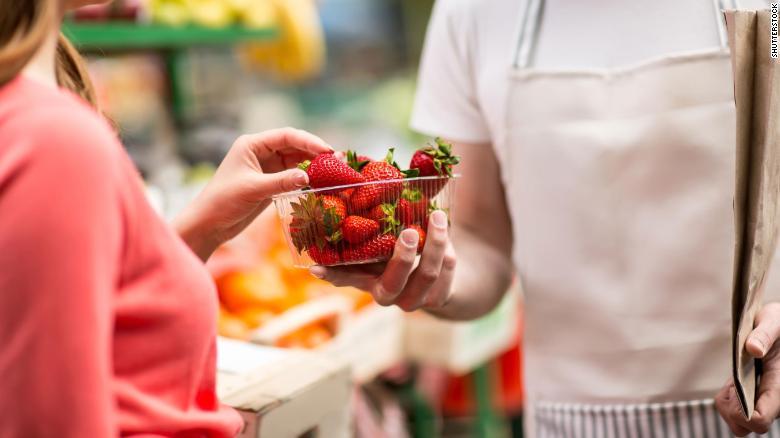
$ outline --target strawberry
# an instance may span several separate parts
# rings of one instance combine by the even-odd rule
[[[461,159],[457,156],[452,155],[452,145],[439,138],[435,138],[435,146],[430,145],[415,152],[410,163],[409,168],[419,170],[419,176],[444,176],[453,177],[452,167],[458,164]]]
[[[321,188],[360,183],[365,181],[365,177],[340,160],[332,153],[324,153],[317,156],[310,161],[305,161],[298,166],[306,171],[309,178],[309,183],[312,188]]]
[[[313,245],[306,249],[308,253],[312,260],[319,265],[332,265],[337,264],[341,262],[341,258],[338,252],[332,247],[328,245],[324,245],[321,249],[317,245]]]
[[[396,217],[396,209],[395,205],[388,203],[384,203],[374,207],[369,213],[367,217],[378,222],[382,227],[382,234],[391,234],[396,235],[400,222]]]
[[[297,202],[291,202],[292,218],[289,228],[291,239],[299,253],[314,244],[320,248],[327,242],[336,243],[341,239],[340,226],[346,215],[346,204],[339,197],[330,195],[318,196],[312,192],[300,198]]]
[[[369,210],[380,203],[385,202],[393,203],[400,193],[403,183],[399,181],[390,183],[371,184],[359,187],[356,190],[350,198],[350,206],[353,211],[360,211]],[[393,159],[393,149],[390,149],[387,156],[384,161],[378,161],[367,163],[361,172],[367,182],[374,182],[390,180],[402,180],[406,175],[400,171]]]
[[[369,157],[362,155],[357,155],[354,151],[348,150],[346,156],[347,154],[347,163],[350,167],[359,172],[362,171],[363,167],[369,163],[375,161]]]
[[[380,228],[379,222],[359,216],[351,215],[346,218],[343,223],[341,229],[344,240],[352,244],[359,244],[379,234]]]
[[[329,210],[331,214],[335,216],[335,222],[339,223],[339,222],[343,221],[346,216],[347,211],[346,204],[343,199],[337,196],[330,195],[326,195],[321,197],[322,206],[327,214]]]
[[[348,203],[351,196],[355,190],[354,188],[349,188],[345,189],[342,189],[338,194],[339,198],[343,200],[346,204],[347,201]]]
[[[360,262],[377,261],[388,258],[392,255],[396,240],[395,235],[384,234],[375,237],[363,243],[356,245],[344,247],[341,256],[344,261],[351,262]]]
[[[408,226],[414,223],[421,223],[427,215],[428,207],[428,198],[418,189],[411,189],[407,188],[402,191],[401,196],[397,203],[396,209],[397,217],[401,224]]]
[[[425,243],[426,233],[420,225],[415,224],[408,226],[408,229],[412,229],[416,230],[419,236],[418,246],[417,253],[421,253],[424,247]]]

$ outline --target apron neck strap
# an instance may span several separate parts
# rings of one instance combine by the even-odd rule
[[[545,0],[528,0],[525,6],[522,10],[521,24],[513,59],[513,67],[518,68],[527,68],[532,64],[535,53],[536,45],[544,12]],[[737,0],[711,0],[713,8],[714,16],[717,25],[720,47],[723,48],[728,48],[727,32],[725,23],[725,19],[722,13],[723,9],[736,9]]]

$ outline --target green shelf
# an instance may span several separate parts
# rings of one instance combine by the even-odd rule
[[[64,32],[80,50],[93,51],[126,50],[177,49],[195,46],[229,45],[235,43],[255,41],[266,41],[274,38],[277,33],[276,28],[250,29],[238,26],[215,29],[192,25],[177,27],[153,24],[142,24],[125,22],[78,23],[66,22],[64,26]]]

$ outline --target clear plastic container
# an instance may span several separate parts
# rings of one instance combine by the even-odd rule
[[[452,192],[456,177],[422,177],[371,182],[327,188],[291,192],[275,196],[273,200],[283,225],[285,236],[296,267],[306,267],[314,265],[332,266],[380,262],[390,258],[397,237],[402,230],[414,227],[423,237],[427,232],[429,214],[435,210],[443,210],[451,217],[452,207]]]

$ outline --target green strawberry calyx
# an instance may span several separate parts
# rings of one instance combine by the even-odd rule
[[[340,228],[342,220],[333,207],[325,208],[321,199],[312,192],[300,198],[297,202],[291,202],[292,214],[292,221],[289,226],[292,243],[300,253],[313,243],[321,250],[327,243],[336,244],[343,238]]]
[[[307,172],[311,164],[311,161],[309,160],[305,160],[297,165],[298,168]]]
[[[434,138],[435,145],[430,145],[420,150],[432,158],[434,168],[440,176],[445,174],[450,177],[453,177],[452,167],[460,163],[460,156],[452,155],[452,145],[439,137]]]
[[[356,171],[359,172],[370,162],[367,160],[360,161],[356,152],[348,149],[347,154],[347,164]]]
[[[390,148],[384,160],[386,162],[394,167],[400,171],[404,176],[404,178],[413,178],[419,176],[419,169],[411,169],[403,170],[394,159],[394,148]]]
[[[384,225],[382,233],[387,234],[397,235],[398,234],[401,223],[396,217],[396,205],[388,203],[384,203],[379,206],[385,216],[380,220],[380,224]]]
[[[422,192],[418,189],[414,189],[404,188],[401,194],[401,198],[402,198],[410,202],[417,202],[423,199]]]

